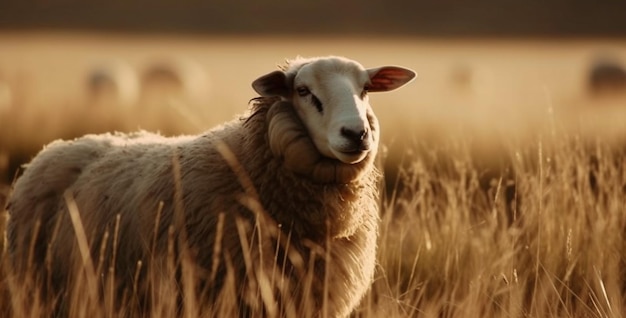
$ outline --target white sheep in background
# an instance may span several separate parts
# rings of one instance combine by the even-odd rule
[[[139,96],[139,82],[135,70],[129,65],[120,61],[109,61],[95,66],[88,72],[87,85],[87,92],[89,101],[96,106],[109,107],[120,105],[127,107],[136,104]]]
[[[369,287],[374,275],[378,216],[378,186],[380,174],[374,165],[379,139],[378,121],[368,101],[368,92],[391,91],[414,79],[414,71],[392,66],[365,69],[355,61],[339,57],[288,60],[285,66],[254,81],[253,88],[262,96],[253,100],[250,112],[238,119],[196,136],[167,138],[147,133],[90,135],[71,141],[57,141],[49,145],[34,158],[16,184],[8,209],[10,214],[9,235],[10,245],[17,268],[27,268],[29,246],[34,246],[34,262],[42,269],[49,259],[53,284],[59,288],[76,272],[69,264],[83,264],[73,224],[67,216],[69,204],[76,203],[91,250],[91,259],[107,261],[115,257],[115,271],[120,288],[129,287],[138,260],[153,271],[158,271],[168,253],[168,242],[178,242],[179,259],[186,249],[200,269],[193,281],[210,295],[219,295],[228,273],[235,274],[238,299],[244,313],[263,313],[268,316],[283,315],[345,317],[353,310]],[[119,228],[117,241],[109,234],[115,228]],[[119,213],[119,227],[114,224]],[[106,239],[106,249],[100,249]]]
[[[201,66],[193,60],[181,57],[177,58],[164,59],[153,63],[146,68],[142,73],[141,78],[141,95],[142,103],[149,107],[173,106],[177,106],[183,104],[188,106],[202,104],[208,95],[209,88],[207,77]]]
[[[596,97],[620,95],[626,94],[626,70],[617,59],[609,56],[599,56],[594,59],[589,71],[588,84],[588,88],[591,94]]]

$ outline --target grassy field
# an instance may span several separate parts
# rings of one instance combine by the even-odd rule
[[[83,34],[0,34],[0,84],[11,88],[10,94],[0,95],[0,177],[0,197],[9,195],[13,170],[51,140],[95,132],[144,128],[170,134],[199,132],[243,112],[254,95],[249,85],[255,78],[270,71],[285,58],[297,55],[346,55],[369,67],[395,63],[418,71],[417,81],[397,92],[372,96],[371,101],[382,124],[386,179],[381,205],[382,230],[379,240],[378,269],[373,287],[353,316],[358,317],[623,317],[626,313],[626,96],[591,98],[585,82],[590,61],[599,52],[611,52],[626,62],[626,43],[592,41],[566,42],[502,41],[442,41],[411,39],[305,39],[118,37]],[[204,89],[192,97],[172,94],[155,103],[141,97],[130,105],[103,105],[87,89],[88,72],[97,64],[122,60],[139,73],[160,60],[191,61],[204,72]],[[17,285],[5,254],[0,257],[0,315],[21,317],[49,315],[49,306],[27,285]],[[113,309],[109,299],[98,300],[87,285],[78,287],[69,297],[72,317],[126,316],[124,309]],[[195,295],[187,295],[183,313],[187,316],[230,316],[233,304],[225,293],[221,306],[207,310],[195,302]],[[152,317],[170,317],[175,311],[174,294],[158,298],[151,308]]]

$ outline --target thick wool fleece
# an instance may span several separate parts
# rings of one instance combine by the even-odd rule
[[[346,317],[359,302],[371,283],[374,274],[378,217],[378,172],[374,166],[375,146],[364,161],[351,165],[320,156],[290,103],[269,98],[254,99],[250,114],[197,136],[166,138],[148,133],[91,135],[72,141],[58,141],[49,145],[33,160],[17,183],[8,208],[10,214],[9,239],[17,266],[26,266],[31,239],[36,236],[34,262],[43,269],[50,259],[52,280],[58,290],[67,289],[76,271],[70,264],[77,266],[82,262],[63,193],[69,189],[76,202],[95,260],[104,259],[104,269],[115,254],[115,273],[121,288],[129,288],[139,259],[146,270],[158,271],[167,261],[168,247],[173,237],[178,243],[176,251],[187,250],[198,267],[198,286],[211,300],[218,296],[228,272],[236,277],[239,301],[248,312],[287,311],[306,307],[317,315],[323,311],[331,317]],[[271,297],[277,300],[287,298],[291,303],[268,309],[267,294],[263,301],[255,288],[262,281],[272,286]],[[378,134],[377,121],[370,109],[369,119],[374,132]],[[117,246],[112,247],[112,238],[119,214]]]

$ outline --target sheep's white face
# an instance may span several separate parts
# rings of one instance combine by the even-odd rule
[[[298,61],[285,72],[280,71],[274,72],[260,78],[253,83],[253,88],[262,96],[280,96],[287,100],[291,101],[298,115],[305,125],[314,144],[321,154],[348,164],[361,162],[378,143],[378,131],[372,125],[375,119],[367,96],[368,92],[388,91],[398,88],[411,81],[416,76],[413,71],[399,67],[383,67],[365,70],[359,63],[344,58],[330,57]]]
[[[375,141],[367,116],[369,106],[366,86],[369,81],[369,77],[366,71],[351,63],[339,63],[335,60],[320,60],[303,66],[295,76],[293,83],[294,90],[292,97],[294,108],[305,125],[315,145],[323,156],[338,159],[345,163],[355,163],[361,161],[367,154]]]

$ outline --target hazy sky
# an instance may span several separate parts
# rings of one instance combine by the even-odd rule
[[[385,0],[305,1],[271,0],[262,1],[226,0],[207,1],[143,0],[126,1],[118,0],[90,0],[86,1],[70,0],[42,1],[36,0],[2,0],[0,4],[0,29],[85,29],[150,32],[213,33],[255,33],[259,34],[274,33],[293,34],[306,33],[333,34],[446,36],[501,36],[626,37],[626,1],[605,2],[574,0],[538,1],[516,0],[461,1],[449,0],[395,1]]]

